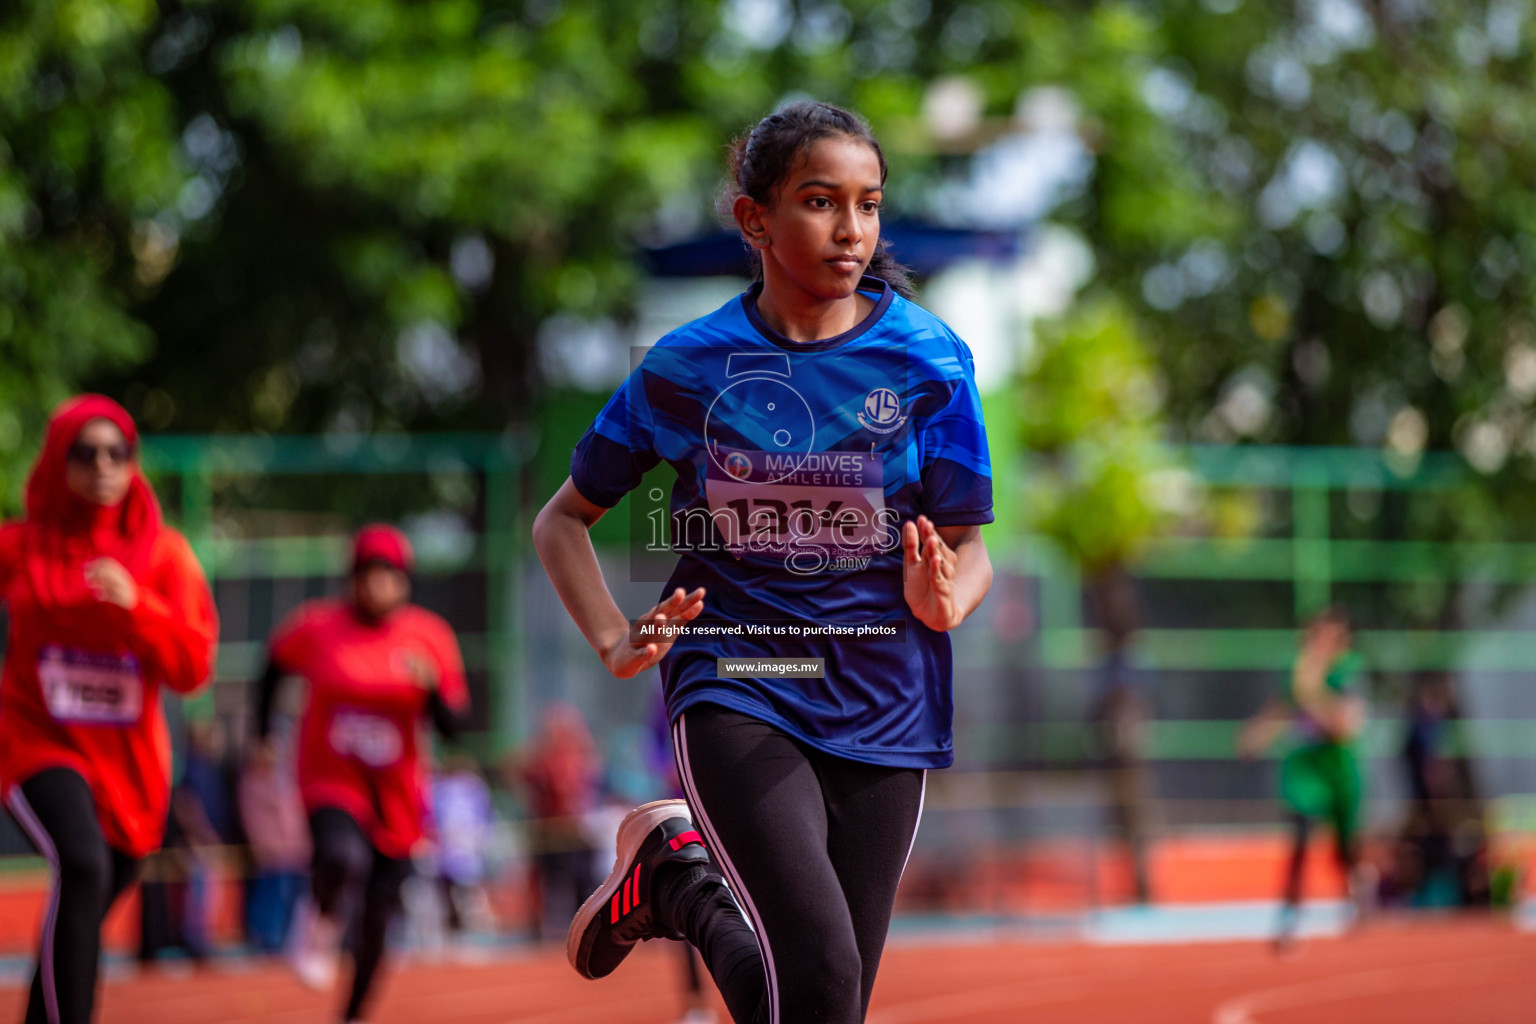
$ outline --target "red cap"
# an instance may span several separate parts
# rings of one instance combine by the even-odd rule
[[[410,572],[414,566],[414,554],[408,539],[400,530],[386,524],[370,524],[360,529],[354,538],[353,549],[353,571],[373,562],[383,562],[403,572]]]

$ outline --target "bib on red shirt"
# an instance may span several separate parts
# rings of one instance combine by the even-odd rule
[[[467,690],[459,647],[450,626],[437,615],[414,605],[405,605],[377,624],[358,617],[350,604],[330,599],[303,604],[273,634],[270,657],[285,671],[306,678],[310,695],[299,729],[298,782],[307,810],[333,806],[354,817],[378,850],[391,857],[405,857],[422,834],[427,798],[425,752],[421,735],[429,691],[419,680],[435,677],[438,692],[449,706],[459,711],[467,706]]]

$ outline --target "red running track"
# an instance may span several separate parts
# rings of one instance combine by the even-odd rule
[[[1106,947],[976,939],[904,940],[888,949],[868,1024],[1437,1024],[1528,1024],[1536,1019],[1536,938],[1486,918],[1400,925],[1385,921],[1354,937],[1304,942],[1293,956],[1280,960],[1262,943]],[[677,984],[682,970],[675,950],[655,943],[641,949],[608,980],[588,983],[573,974],[558,951],[513,955],[483,965],[402,964],[387,975],[373,1015],[374,1024],[666,1024],[677,1016]],[[128,1024],[327,1024],[334,1019],[335,1000],[304,990],[273,964],[256,963],[175,977],[156,972],[108,982],[102,995],[100,1020]],[[20,1019],[23,990],[0,988],[0,1022]]]

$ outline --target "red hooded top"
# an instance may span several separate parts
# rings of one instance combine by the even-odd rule
[[[0,598],[9,606],[10,630],[0,690],[0,796],[43,769],[61,766],[78,772],[90,785],[108,844],[124,853],[141,857],[160,846],[169,800],[170,747],[160,703],[160,686],[190,694],[209,677],[217,634],[216,614],[207,582],[185,538],[164,524],[154,493],[136,465],[127,498],[117,506],[101,507],[71,494],[65,482],[67,452],[87,422],[101,417],[116,424],[130,444],[138,443],[134,422],[117,403],[98,395],[83,395],[62,403],[50,420],[44,446],[26,482],[26,518],[0,525]],[[132,610],[98,600],[85,583],[85,564],[103,557],[118,560],[138,584],[138,602]]]

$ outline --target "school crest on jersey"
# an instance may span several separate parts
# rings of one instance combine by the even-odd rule
[[[865,428],[878,433],[885,434],[894,432],[906,423],[908,416],[902,412],[900,400],[892,389],[882,387],[871,390],[865,397],[862,408],[857,415],[858,420]]]

